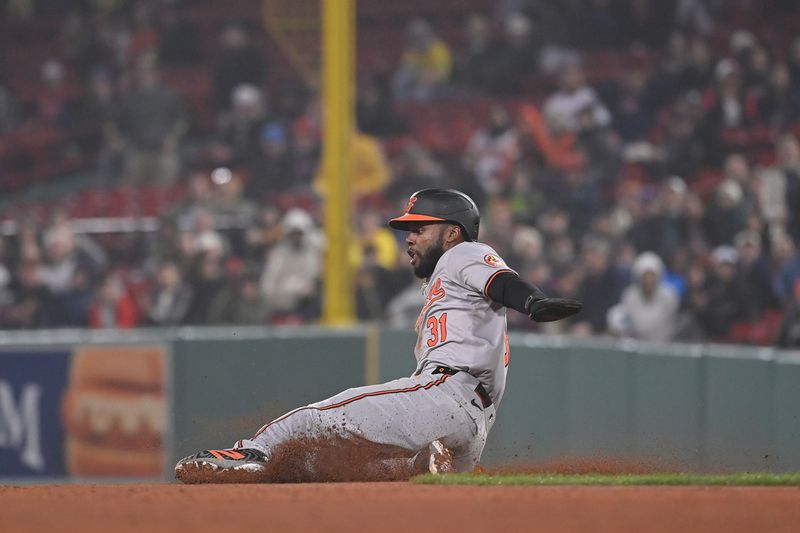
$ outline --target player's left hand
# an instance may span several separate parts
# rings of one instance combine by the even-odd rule
[[[566,298],[547,298],[535,300],[531,296],[526,303],[525,308],[532,320],[539,322],[550,322],[560,320],[576,314],[582,309],[582,303],[578,300]]]

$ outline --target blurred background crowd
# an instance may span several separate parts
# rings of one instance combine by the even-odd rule
[[[435,186],[459,188],[472,195],[482,209],[481,240],[493,246],[521,275],[551,295],[578,297],[586,308],[574,321],[544,328],[509,312],[510,327],[585,335],[619,335],[648,340],[707,341],[800,346],[800,10],[791,0],[564,0],[467,0],[386,2],[358,0],[357,131],[353,131],[353,240],[349,253],[356,273],[358,319],[410,327],[421,305],[420,282],[412,277],[401,235],[384,226],[416,189]],[[324,240],[320,226],[323,189],[319,168],[322,116],[315,80],[301,79],[286,60],[287,43],[262,20],[269,2],[177,0],[0,0],[0,328],[125,327],[219,324],[302,324],[319,319]]]

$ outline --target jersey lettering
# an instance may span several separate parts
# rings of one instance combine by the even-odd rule
[[[428,320],[426,326],[430,331],[432,337],[428,339],[427,344],[430,348],[446,341],[447,337],[447,313],[442,313],[441,317],[431,316]]]
[[[447,295],[442,285],[441,278],[437,278],[431,287],[431,289],[426,296],[425,303],[419,315],[414,328],[419,331],[420,324],[423,319],[425,314],[435,302],[441,300]]]

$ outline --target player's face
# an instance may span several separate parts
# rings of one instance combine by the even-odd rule
[[[417,224],[410,226],[406,239],[407,249],[415,276],[419,278],[426,279],[430,277],[439,259],[444,254],[445,229],[446,231],[448,224]]]

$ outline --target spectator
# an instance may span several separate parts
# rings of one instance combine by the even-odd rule
[[[34,329],[42,326],[50,297],[50,293],[42,280],[42,272],[41,265],[36,259],[24,260],[18,265],[15,278],[10,287],[11,291],[11,303],[1,312],[0,321],[4,329]]]
[[[398,116],[395,110],[388,85],[381,75],[367,75],[360,79],[356,104],[356,117],[358,130],[368,135],[383,138],[403,133],[408,129],[402,118]]]
[[[642,250],[651,247],[656,254],[662,257],[670,257],[675,251],[689,243],[693,231],[701,231],[691,225],[693,221],[688,212],[688,189],[684,181],[680,177],[672,176],[661,188],[652,190],[641,202],[641,209],[637,221],[628,233],[628,237],[638,249]]]
[[[758,176],[760,209],[766,222],[773,231],[787,231],[800,242],[800,182],[800,144],[794,135],[785,135],[778,140],[777,149],[778,161],[775,165],[762,169]]]
[[[89,326],[93,328],[114,329],[125,329],[132,328],[138,325],[139,311],[134,301],[129,294],[119,274],[113,272],[106,275],[100,284],[97,293],[94,298],[89,309]]]
[[[355,269],[364,268],[368,254],[372,255],[371,261],[375,263],[383,269],[390,270],[395,267],[399,252],[397,239],[393,231],[386,226],[384,218],[381,214],[373,209],[366,209],[358,215],[358,241],[354,245],[352,252]]]
[[[588,230],[591,222],[591,218],[599,212],[601,207],[601,193],[598,181],[587,169],[577,167],[565,171],[555,185],[552,195],[553,202],[570,214],[571,232],[571,237],[578,238]]]
[[[143,302],[139,305],[143,308],[147,324],[157,326],[176,326],[182,324],[187,314],[192,298],[192,288],[184,282],[183,277],[176,263],[167,261],[158,266],[154,285],[148,294],[144,296]]]
[[[161,26],[158,45],[158,56],[160,63],[167,67],[176,67],[195,66],[201,63],[205,56],[203,42],[196,26],[173,6],[165,4],[162,11],[160,19]]]
[[[766,49],[762,44],[756,43],[748,52],[743,63],[743,87],[746,92],[758,92],[763,91],[767,87],[771,73],[772,61]]]
[[[189,280],[192,290],[192,296],[191,303],[186,314],[183,319],[183,323],[198,325],[210,323],[210,310],[212,303],[223,288],[224,284],[222,259],[219,254],[212,252],[206,252],[198,255],[195,259],[194,267],[190,273]]]
[[[593,124],[604,128],[612,122],[610,112],[591,87],[585,83],[584,74],[580,67],[573,65],[564,68],[559,77],[559,88],[555,93],[548,97],[544,104],[543,114],[551,130],[555,133],[574,133],[579,130],[580,122],[579,118],[582,113],[586,112],[591,114]]]
[[[305,190],[311,185],[316,174],[321,160],[321,126],[318,121],[307,116],[303,116],[292,123],[291,132],[292,142],[292,153],[291,170],[292,182],[296,190]]]
[[[586,322],[592,334],[600,334],[606,330],[606,317],[610,308],[618,302],[626,284],[624,276],[610,260],[611,249],[608,242],[597,238],[588,238],[584,240],[581,261],[585,268],[585,273],[577,291],[577,298],[584,303],[584,308],[578,318],[580,322]]]
[[[269,301],[259,288],[259,276],[257,272],[248,270],[242,274],[239,279],[228,281],[228,285],[219,292],[212,302],[209,311],[209,322],[215,324],[265,325],[270,317]]]
[[[19,106],[16,98],[9,84],[2,67],[0,67],[0,136],[12,131],[17,124],[19,113]]]
[[[712,304],[707,307],[704,323],[710,335],[714,338],[722,338],[729,331],[732,324],[736,321],[756,318],[747,311],[753,309],[745,299],[746,295],[741,284],[741,279],[737,274],[738,255],[734,247],[725,245],[716,247],[711,255],[711,262],[712,270],[708,280],[708,293],[709,299]]]
[[[196,210],[211,209],[214,203],[212,182],[208,173],[204,171],[198,170],[191,173],[187,180],[187,191],[184,197],[180,201],[175,203],[173,207],[168,214],[170,218],[176,221],[178,225],[184,227],[189,226],[194,218]]]
[[[679,301],[677,296],[672,288],[662,283],[664,272],[664,264],[658,256],[651,252],[645,252],[637,257],[632,270],[633,281],[622,293],[621,301],[610,309],[607,316],[609,331],[620,335],[648,341],[668,341],[672,339],[676,331]]]
[[[424,296],[421,289],[421,280],[415,279],[407,283],[406,287],[398,293],[387,303],[385,313],[386,321],[391,327],[398,328],[407,328],[413,326],[419,314],[419,310],[424,304]]]
[[[597,49],[605,49],[619,45],[621,30],[619,26],[621,22],[619,15],[615,10],[610,0],[590,0],[581,4],[580,8],[576,10],[576,26],[581,29],[575,37],[576,41],[582,48]]]
[[[747,208],[741,186],[735,180],[727,179],[720,184],[715,193],[706,213],[705,224],[706,233],[712,246],[718,246],[732,243],[735,235],[746,227]]]
[[[373,137],[357,131],[354,135],[352,143],[353,159],[352,191],[356,200],[384,191],[391,179],[390,170],[380,143]]]
[[[156,56],[157,48],[160,36],[159,29],[154,21],[155,17],[152,4],[144,0],[134,1],[131,7],[130,16],[129,57],[134,61],[140,60],[143,56],[148,55]]]
[[[516,265],[521,269],[534,264],[542,260],[544,256],[544,243],[542,235],[536,228],[519,224],[514,231],[510,246],[509,263]]]
[[[260,283],[262,292],[268,299],[272,311],[286,315],[298,315],[307,319],[314,315],[321,270],[322,248],[319,236],[310,215],[301,209],[296,208],[286,213],[282,223],[285,234],[283,240],[274,246],[267,256]]]
[[[295,183],[293,171],[293,161],[289,136],[289,132],[284,124],[277,122],[270,122],[260,130],[259,152],[251,161],[248,167],[250,178],[247,184],[247,196],[262,200],[273,194],[284,192],[291,189]]]
[[[126,143],[125,160],[125,180],[129,183],[153,182],[166,185],[174,183],[178,175],[179,161],[179,142],[185,130],[181,100],[175,92],[160,82],[158,68],[151,57],[144,57],[136,67],[137,86],[123,96],[117,126],[119,132]]]
[[[740,186],[742,193],[742,201],[745,209],[748,213],[757,211],[758,207],[758,201],[754,174],[751,170],[749,161],[742,153],[734,152],[727,155],[724,160],[723,169],[723,179],[735,182]]]
[[[795,348],[800,347],[800,278],[794,283],[793,294],[793,298],[787,308],[779,329],[778,337],[776,341],[777,346],[784,348]]]
[[[245,243],[246,247],[244,256],[248,260],[260,260],[266,256],[271,248],[280,241],[283,234],[280,222],[280,213],[276,206],[272,204],[264,204],[261,208],[254,223],[245,230]]]
[[[763,252],[762,239],[760,234],[750,229],[746,229],[738,233],[733,240],[738,257],[738,269],[739,285],[743,294],[742,298],[746,303],[747,317],[753,320],[759,319],[767,309],[779,309],[781,303],[774,290],[770,277],[769,263]]]
[[[648,91],[655,107],[660,107],[672,104],[676,98],[687,90],[686,75],[687,71],[692,69],[692,58],[690,54],[689,41],[686,33],[677,30],[670,33],[663,53],[663,57],[649,81]]]
[[[704,98],[704,105],[706,110],[703,127],[708,155],[708,161],[714,164],[718,164],[723,153],[725,139],[723,135],[726,131],[748,127],[751,123],[751,117],[747,114],[741,69],[735,61],[729,58],[725,58],[717,63],[715,70],[716,85],[706,91]]]
[[[623,141],[630,142],[643,140],[651,130],[654,120],[654,107],[650,101],[647,92],[647,84],[648,80],[647,73],[640,69],[633,69],[622,75],[614,113],[616,130],[621,136]]]
[[[800,87],[800,36],[796,36],[793,40],[789,51],[788,64],[791,81],[792,86],[795,88]]]
[[[11,272],[9,268],[9,259],[7,251],[6,242],[3,235],[0,233],[0,317],[2,314],[3,310],[11,301],[10,285],[12,280]]]
[[[243,181],[240,174],[225,167],[220,167],[211,172],[211,179],[215,186],[213,200],[211,204],[211,209],[218,220],[223,220],[227,226],[243,227],[248,226],[255,220],[256,204],[251,200],[243,196]]]
[[[66,69],[63,63],[57,59],[49,59],[42,65],[40,79],[42,86],[36,96],[37,117],[44,122],[51,125],[65,127],[74,125],[77,118],[77,92],[75,87],[68,82]]]
[[[412,100],[425,101],[434,99],[443,95],[450,78],[452,67],[451,53],[447,45],[437,37],[429,23],[422,19],[415,19],[410,23],[408,28],[407,43],[401,59],[401,63],[393,78],[393,90],[395,99],[399,102]]]
[[[674,2],[657,2],[653,0],[633,0],[621,4],[624,9],[619,27],[623,34],[623,42],[629,46],[643,46],[651,50],[660,48],[666,40],[670,25],[664,22],[674,19]]]
[[[716,25],[715,21],[718,17],[718,13],[715,12],[715,8],[719,9],[720,4],[701,0],[679,0],[676,6],[675,19],[678,26],[689,33],[697,33],[701,35],[709,35],[714,29]]]
[[[181,253],[178,240],[178,229],[176,221],[172,216],[165,215],[160,218],[157,231],[148,241],[146,247],[146,256],[145,267],[152,267],[167,261],[171,261],[182,262]]]
[[[244,197],[244,185],[239,172],[232,172],[226,168],[219,168],[212,172],[212,178],[216,183],[216,198],[212,205],[212,210],[216,219],[222,227],[227,228],[224,232],[225,239],[231,244],[231,252],[240,256],[246,250],[245,233],[248,228],[253,227],[257,214],[257,206],[252,200]]]
[[[706,162],[716,156],[709,155],[709,150],[716,146],[708,146],[704,141],[702,136],[703,132],[699,121],[702,114],[699,103],[693,94],[689,93],[685,96],[677,100],[667,115],[663,138],[657,150],[660,175],[694,176],[703,166]]]
[[[230,104],[233,88],[243,84],[249,84],[256,87],[263,87],[267,78],[267,64],[261,49],[255,45],[248,30],[243,24],[234,22],[226,25],[223,29],[220,36],[220,50],[214,62],[211,73],[213,88],[213,101],[217,112],[227,110]]]
[[[203,254],[208,253],[220,257],[226,255],[230,250],[230,245],[227,240],[216,228],[216,218],[213,212],[209,209],[200,209],[195,212],[192,222],[191,233],[192,244],[190,249],[196,254]]]
[[[701,91],[713,83],[714,73],[714,57],[710,51],[708,43],[701,37],[696,36],[690,40],[687,61],[682,74],[683,90]]]
[[[404,206],[411,194],[416,191],[428,187],[444,185],[445,171],[442,163],[435,158],[428,149],[418,143],[412,143],[392,160],[392,168],[390,174],[391,181],[384,195],[391,204],[399,204],[399,208]]]
[[[512,245],[515,229],[516,222],[514,216],[511,203],[505,198],[501,196],[494,196],[488,202],[482,213],[480,240],[498,250],[510,250]]]
[[[243,84],[235,87],[232,91],[230,112],[220,114],[218,129],[218,136],[222,144],[217,162],[235,166],[249,163],[257,156],[259,144],[263,130],[268,121],[269,117],[262,93],[255,85]]]
[[[122,167],[123,142],[113,123],[120,104],[114,81],[109,70],[102,68],[96,68],[90,73],[88,93],[84,97],[80,107],[80,113],[79,122],[81,126],[99,126],[97,135],[92,135],[83,147],[88,153],[97,153],[97,165],[99,174],[104,178],[120,175]]]
[[[709,329],[706,322],[710,313],[710,307],[714,305],[709,293],[708,270],[701,261],[691,261],[686,268],[685,282],[686,286],[682,298],[680,312],[676,329],[675,339],[684,342],[704,342],[710,339]]]
[[[545,198],[543,182],[549,178],[549,173],[545,168],[538,166],[532,168],[524,163],[517,163],[513,169],[507,193],[515,218],[522,222],[531,223],[535,220],[536,215],[543,209]]]
[[[495,104],[490,108],[488,125],[474,133],[469,142],[465,153],[466,166],[472,170],[479,186],[484,193],[493,195],[502,191],[508,185],[514,162],[518,159],[520,148],[518,134],[512,123],[508,112],[503,106]]]
[[[72,290],[72,285],[77,270],[82,267],[93,274],[97,269],[96,265],[77,247],[75,235],[67,225],[57,225],[44,232],[44,244],[47,262],[41,269],[41,278],[48,290],[55,294],[63,294]]]
[[[393,295],[392,279],[391,272],[379,262],[377,250],[374,246],[368,245],[363,248],[363,259],[357,271],[355,280],[356,304],[356,315],[359,320],[378,320],[383,318],[385,306]]]
[[[800,279],[800,253],[797,248],[797,246],[789,235],[783,232],[777,232],[773,235],[771,244],[773,271],[773,283],[776,293],[783,303],[787,303],[791,298],[794,285],[797,280]]]
[[[548,248],[547,260],[558,274],[557,285],[561,283],[566,277],[578,277],[581,273],[575,266],[577,258],[577,251],[573,239],[568,235],[560,235],[553,239]]]
[[[526,86],[532,75],[536,73],[539,59],[539,50],[540,46],[534,34],[530,20],[524,15],[520,13],[511,13],[503,21],[503,35],[495,53],[491,54],[493,58],[491,69],[487,74],[492,76],[488,81],[488,89],[492,94],[500,96],[519,96],[524,94]]]
[[[391,180],[390,170],[381,145],[375,138],[356,131],[352,138],[351,145],[353,166],[352,170],[351,191],[355,201],[379,194],[385,190]],[[317,192],[324,195],[326,186],[321,166],[314,182],[314,187]]]
[[[758,122],[776,129],[783,129],[800,120],[800,92],[791,83],[790,73],[786,63],[778,62],[772,67],[768,81],[764,86],[751,91],[750,95],[755,101],[757,108],[757,114]]]
[[[89,323],[89,313],[94,293],[92,281],[93,272],[84,267],[79,266],[74,272],[69,288],[65,292],[52,294],[46,313],[45,321],[47,327],[87,327]]]
[[[486,91],[497,86],[504,87],[507,80],[498,77],[496,70],[498,58],[498,49],[492,38],[492,33],[489,21],[484,15],[473,13],[466,20],[464,29],[465,45],[458,53],[455,60],[454,75],[455,80],[466,88],[481,91]]]
[[[796,243],[800,243],[800,144],[795,137],[791,137],[785,141],[786,145],[783,149],[786,153],[781,156],[784,162],[784,171],[786,178],[786,202],[788,217],[787,224],[787,231],[792,236]]]

